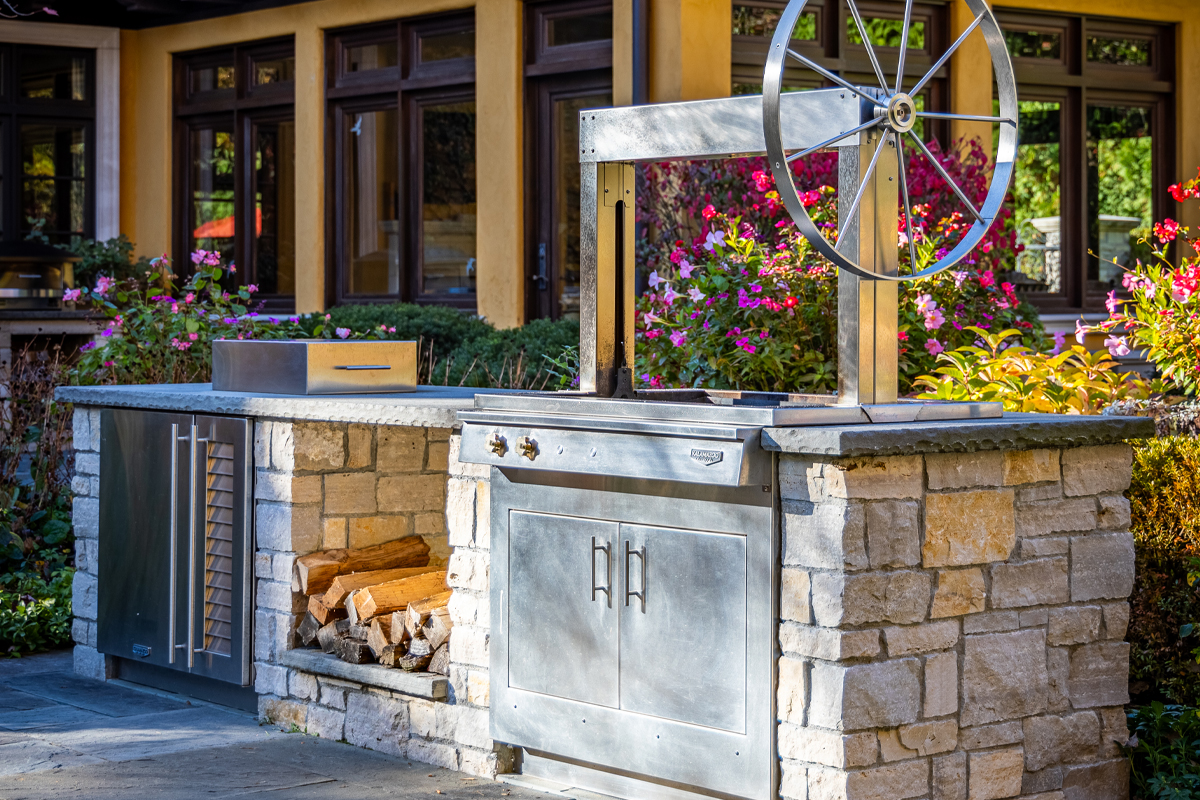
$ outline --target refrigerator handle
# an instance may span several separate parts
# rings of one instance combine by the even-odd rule
[[[187,441],[189,437],[179,437],[179,423],[171,423],[170,504],[169,526],[170,536],[169,591],[169,606],[168,633],[170,645],[168,655],[170,665],[176,662],[175,650],[182,646],[176,643],[177,577],[178,497],[178,452],[180,440]]]

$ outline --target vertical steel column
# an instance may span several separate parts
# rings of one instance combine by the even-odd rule
[[[635,271],[634,248],[634,169],[631,163],[585,163],[581,163],[580,225],[580,389],[606,397],[632,397],[632,373],[634,353],[634,287]]]
[[[843,271],[838,276],[839,317],[838,340],[839,353],[838,402],[846,405],[895,403],[898,395],[898,298],[896,282],[862,279]],[[898,266],[898,162],[894,139],[889,139],[865,188],[857,214],[841,237],[840,252],[863,267],[879,274],[897,275]],[[873,130],[863,134],[861,145],[839,148],[839,217],[845,219],[884,132]]]

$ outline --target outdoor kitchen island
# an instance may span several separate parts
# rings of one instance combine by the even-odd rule
[[[781,427],[713,423],[722,405],[694,404],[704,419],[682,430],[604,431],[613,453],[587,443],[577,422],[536,428],[494,416],[497,395],[426,387],[413,394],[308,398],[212,392],[205,386],[62,388],[59,398],[76,404],[76,670],[103,679],[135,656],[96,651],[96,615],[105,605],[105,584],[97,584],[102,409],[128,408],[252,419],[254,608],[252,683],[260,716],[280,725],[488,777],[503,773],[629,797],[882,798],[1123,798],[1128,645],[1123,644],[1134,568],[1126,489],[1132,456],[1124,440],[1152,433],[1149,420],[1008,414],[999,419]],[[295,629],[304,605],[290,584],[295,557],[326,547],[379,541],[421,535],[448,564],[453,623],[449,680],[372,667],[324,675],[296,648]],[[616,472],[570,471],[563,459],[573,453]],[[622,474],[651,468],[656,451],[667,481]]]

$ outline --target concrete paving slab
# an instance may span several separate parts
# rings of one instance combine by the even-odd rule
[[[0,746],[0,777],[11,776],[24,773],[52,770],[82,765],[103,763],[103,759],[34,738],[29,739]]]
[[[54,672],[70,672],[73,668],[73,649],[65,649],[16,658],[10,658],[0,659],[0,684],[12,678],[28,674],[42,674]]]
[[[34,735],[49,742],[101,757],[110,761],[126,761],[185,751],[255,742],[267,739],[274,729],[260,725],[251,717],[210,708],[199,707],[160,713],[118,718],[99,718],[90,724],[49,731],[37,731]]]
[[[105,685],[98,681],[80,677],[68,672],[59,672],[46,674],[29,674],[3,680],[9,687],[60,703],[115,717],[129,716],[175,710],[184,705],[181,701],[145,693],[119,686]]]
[[[0,731],[0,745],[27,740],[31,738],[28,734],[21,733]]]
[[[0,683],[0,714],[12,711],[21,711],[54,705],[54,701],[14,689]]]
[[[44,731],[77,727],[86,727],[112,718],[94,712],[69,706],[57,704],[26,711],[9,712],[0,715],[0,730],[15,731]]]

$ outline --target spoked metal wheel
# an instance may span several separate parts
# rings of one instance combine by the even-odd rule
[[[854,0],[845,0],[861,35],[879,85],[859,87],[790,48],[792,32],[808,0],[791,0],[781,17],[773,37],[764,75],[763,110],[767,154],[779,193],[798,228],[815,249],[841,269],[864,278],[898,281],[912,280],[936,274],[960,262],[981,241],[999,213],[1012,177],[1017,141],[1017,102],[1015,77],[999,25],[984,0],[965,0],[976,18],[921,79],[908,88],[904,84],[904,65],[911,24],[913,0],[906,1],[902,36],[894,82],[889,84]],[[810,217],[799,197],[790,167],[790,163],[874,128],[883,131],[851,206],[839,221],[839,233],[844,233],[855,219],[885,147],[896,146],[900,194],[905,210],[906,232],[911,261],[909,274],[886,275],[878,273],[867,264],[860,265],[839,251],[842,236],[835,245],[825,238]],[[834,131],[816,146],[793,152],[785,150],[780,111],[780,100],[785,68],[789,59],[864,99],[861,124],[847,131]],[[905,171],[905,146],[912,147],[931,163],[975,221],[956,245],[937,262],[919,271],[912,227],[912,212]],[[980,208],[964,193],[913,129],[919,118],[1000,123],[997,155],[986,199]],[[914,97],[978,28],[990,50],[999,100],[999,116],[988,116],[918,111]],[[978,91],[990,91],[991,87],[981,85]]]

